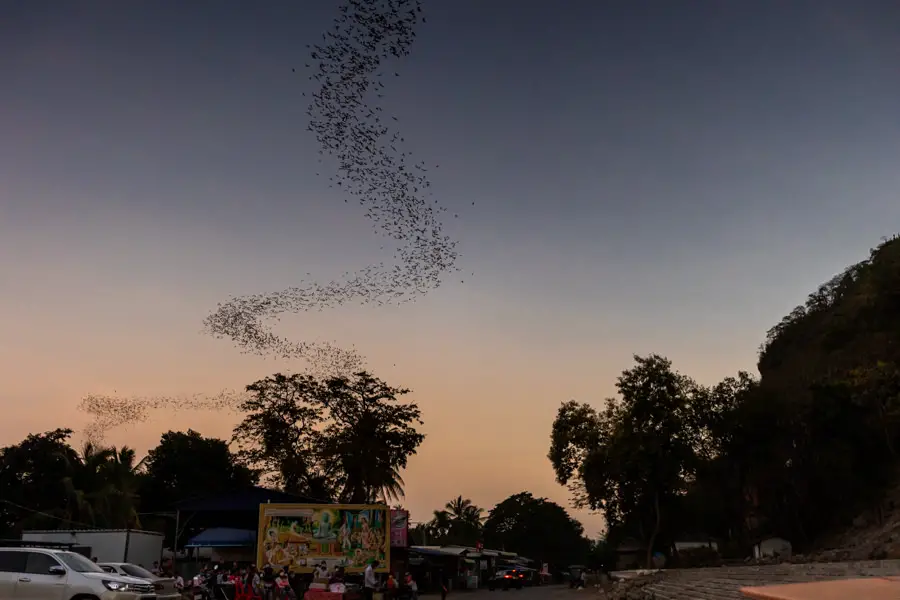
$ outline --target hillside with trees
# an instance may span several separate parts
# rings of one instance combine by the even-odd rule
[[[642,357],[616,381],[619,394],[601,409],[574,401],[562,404],[552,428],[550,455],[559,483],[569,486],[576,504],[604,511],[609,522],[609,542],[630,537],[640,540],[649,554],[657,551],[669,554],[677,537],[701,532],[718,540],[723,554],[738,558],[749,555],[753,544],[770,535],[786,538],[801,552],[813,551],[835,538],[853,544],[838,533],[867,522],[878,529],[888,544],[864,549],[874,557],[893,556],[900,548],[892,544],[888,524],[892,486],[897,481],[900,432],[900,239],[882,242],[867,258],[825,283],[769,332],[759,354],[759,379],[744,372],[706,387],[674,369],[670,361],[660,356]]]

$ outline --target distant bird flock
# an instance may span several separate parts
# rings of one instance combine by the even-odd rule
[[[358,201],[378,233],[390,239],[397,248],[394,264],[376,263],[327,283],[309,281],[279,291],[236,297],[222,303],[203,322],[204,330],[215,337],[230,339],[242,352],[305,360],[312,374],[348,374],[362,367],[365,359],[354,350],[323,342],[289,340],[274,333],[272,326],[281,314],[331,308],[354,302],[378,305],[405,303],[440,286],[444,275],[457,270],[457,242],[443,233],[441,217],[447,211],[431,197],[428,171],[439,166],[415,160],[396,128],[397,117],[384,110],[379,101],[390,79],[400,76],[395,70],[384,70],[387,62],[408,55],[416,36],[416,26],[424,20],[420,0],[344,0],[331,28],[323,34],[321,43],[308,45],[309,56],[304,68],[317,89],[311,95],[308,127],[320,145],[320,172],[333,165],[335,172],[329,179],[330,186],[344,193],[344,201]],[[148,397],[86,396],[80,407],[94,418],[88,434],[98,439],[110,428],[147,419],[149,410],[164,408],[221,408],[237,404],[242,393],[223,393],[216,396]]]

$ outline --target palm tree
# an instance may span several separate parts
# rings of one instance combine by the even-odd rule
[[[86,524],[116,528],[140,527],[136,506],[137,470],[142,463],[135,464],[136,455],[133,449],[124,446],[120,449],[101,447],[87,441],[80,452],[68,466],[68,473],[63,482],[70,514],[67,518]]]
[[[429,539],[434,544],[442,544],[446,542],[452,525],[452,519],[450,514],[443,509],[434,511],[432,520],[426,525]]]
[[[404,489],[405,483],[399,472],[395,467],[392,466],[387,469],[387,473],[376,484],[375,495],[379,501],[385,504],[405,498],[405,494]]]
[[[474,545],[481,536],[483,516],[483,510],[472,503],[470,499],[459,496],[446,504],[444,510],[435,512],[435,525],[439,522],[444,526],[444,542],[466,545]]]
[[[461,495],[445,504],[445,509],[453,520],[473,526],[480,527],[483,517],[483,509],[474,505],[470,499],[464,499]]]
[[[82,447],[80,454],[76,453],[66,459],[66,474],[61,483],[66,497],[66,511],[65,519],[85,524],[94,525],[102,524],[105,503],[98,492],[103,486],[103,476],[101,472],[104,463],[111,458],[111,450],[99,447],[88,441]]]
[[[136,454],[132,448],[124,446],[118,450],[111,448],[111,458],[105,465],[105,476],[107,488],[109,495],[108,501],[110,506],[110,520],[117,523],[119,527],[127,527],[140,528],[140,521],[137,511],[138,496],[137,491],[138,482],[137,478],[138,470],[142,467],[143,460],[135,464]]]
[[[346,503],[371,503],[380,502],[386,504],[405,498],[404,489],[405,483],[397,468],[376,456],[372,456],[371,451],[363,446],[342,454],[339,462],[340,466],[339,471],[343,473],[344,482],[339,498]]]

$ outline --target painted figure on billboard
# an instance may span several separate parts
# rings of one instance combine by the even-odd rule
[[[378,560],[380,564],[378,571],[387,571],[389,563],[390,533],[389,509],[385,506],[373,505],[261,504],[260,509],[258,559],[259,566],[269,564],[277,568],[287,567],[294,572],[311,572],[324,561],[330,567],[343,566],[347,572],[362,572],[371,561]]]

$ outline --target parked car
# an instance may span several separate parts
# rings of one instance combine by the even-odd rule
[[[157,576],[141,566],[130,563],[109,563],[108,562],[98,564],[105,572],[138,578],[146,581],[153,585],[156,594],[157,600],[180,600],[181,594],[176,588],[174,578]]]
[[[538,586],[542,584],[540,572],[531,568],[523,568],[521,567],[516,569],[522,577],[523,582],[525,586]]]
[[[14,547],[3,547],[0,543],[0,598],[32,598],[44,600],[69,600],[87,598],[94,598],[106,600],[157,600],[153,585],[144,580],[106,572],[86,557],[71,551],[41,547],[18,546]]]
[[[496,588],[505,591],[511,589],[522,590],[524,583],[524,574],[515,570],[503,570],[497,572],[492,578],[488,580],[488,589],[493,592]]]

